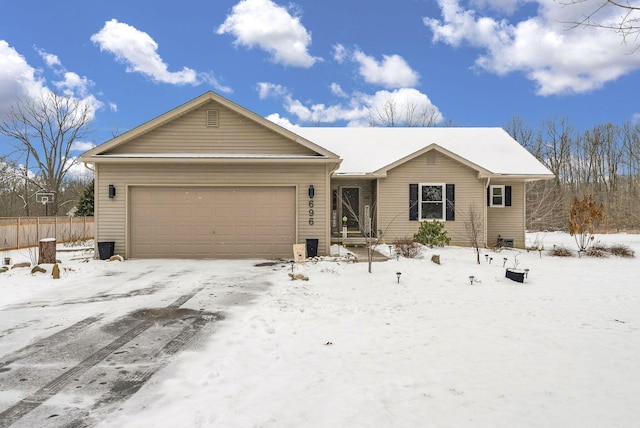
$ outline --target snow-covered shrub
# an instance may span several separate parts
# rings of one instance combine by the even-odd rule
[[[395,239],[394,244],[396,251],[396,253],[401,255],[406,258],[418,258],[421,254],[421,248],[413,239],[409,237]]]
[[[573,257],[574,253],[569,249],[564,246],[560,246],[554,245],[552,249],[550,250],[549,251],[549,255],[559,257]]]
[[[614,244],[608,248],[609,253],[616,256],[625,257],[634,257],[635,254],[633,250],[631,250],[628,246],[620,244]]]
[[[609,252],[609,249],[604,245],[600,243],[593,243],[586,251],[585,249],[585,254],[590,257],[595,257],[600,258],[607,257]]]
[[[442,246],[450,244],[450,239],[448,236],[443,223],[436,220],[430,221],[425,221],[421,223],[418,231],[414,236],[415,241],[432,248],[435,246]]]

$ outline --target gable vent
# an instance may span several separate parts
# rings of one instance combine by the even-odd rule
[[[426,160],[428,165],[432,165],[436,164],[436,154],[434,153],[430,153],[429,155],[428,153]]]
[[[219,125],[219,111],[217,110],[207,110],[207,127],[218,127]]]

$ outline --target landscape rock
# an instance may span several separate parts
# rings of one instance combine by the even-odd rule
[[[12,269],[17,268],[29,267],[32,265],[28,262],[20,262],[22,263],[17,263],[15,264],[11,267]]]
[[[43,268],[37,265],[31,269],[31,274],[34,274],[38,272],[42,273],[46,273],[46,269]]]
[[[52,271],[52,275],[53,279],[59,279],[60,277],[60,269],[57,263],[53,265]]]

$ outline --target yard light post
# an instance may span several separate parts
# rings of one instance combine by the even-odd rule
[[[342,230],[343,245],[346,246],[346,241],[348,234],[347,223],[348,219],[346,215],[345,214],[342,218],[343,225]]]
[[[396,272],[397,277],[397,281],[399,284],[401,273],[402,272]]]

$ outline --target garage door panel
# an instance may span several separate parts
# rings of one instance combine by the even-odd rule
[[[291,246],[295,241],[295,187],[149,187],[131,187],[129,196],[130,222],[130,256],[144,258],[157,257],[180,258],[270,258],[291,256]]]

